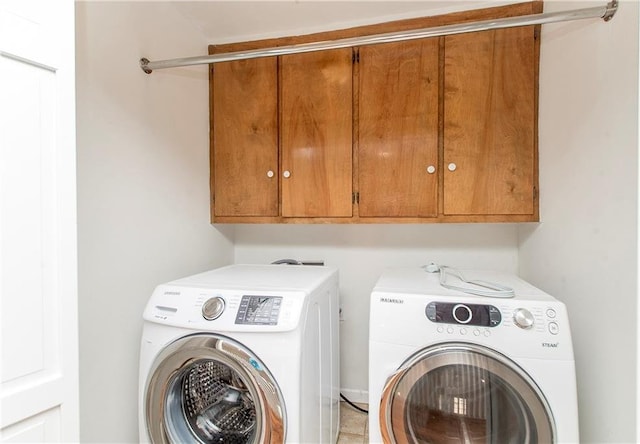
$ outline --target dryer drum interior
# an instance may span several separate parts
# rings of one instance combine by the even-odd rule
[[[523,443],[554,442],[555,430],[553,418],[546,400],[534,381],[515,363],[497,352],[486,348],[468,344],[442,344],[421,351],[412,357],[388,380],[383,393],[380,408],[380,426],[385,442],[410,443]]]
[[[267,369],[241,345],[228,338],[210,335],[193,335],[179,340],[167,347],[156,359],[153,373],[147,388],[145,417],[152,442],[185,442],[241,444],[263,442],[282,442],[284,435],[284,401]]]

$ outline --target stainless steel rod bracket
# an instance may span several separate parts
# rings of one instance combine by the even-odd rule
[[[149,67],[148,69],[148,64],[151,62],[146,58],[141,58],[139,62],[140,64],[141,69],[147,74],[151,74],[153,72]]]
[[[618,7],[618,0],[612,0],[607,4],[607,8],[605,13],[603,17],[604,21],[608,21],[611,20],[617,11]]]

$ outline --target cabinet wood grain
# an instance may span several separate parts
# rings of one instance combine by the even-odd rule
[[[352,49],[340,49],[335,50],[285,56],[280,58],[280,95],[282,196],[282,217],[351,217],[352,213]]]
[[[212,137],[215,148],[212,152],[212,184],[214,200],[214,216],[278,216],[278,136],[277,93],[277,66],[275,57],[220,63],[216,65],[212,85]],[[269,171],[274,172],[273,177],[269,177]]]
[[[537,63],[534,41],[534,27],[530,26],[445,37],[444,108],[444,214],[534,214],[535,157],[536,78]]]
[[[437,215],[438,153],[438,38],[389,44],[366,46],[359,49],[359,123],[358,147],[359,215],[363,217],[433,217]]]

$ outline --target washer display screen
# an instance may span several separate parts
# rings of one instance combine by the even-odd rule
[[[466,304],[437,302],[430,302],[425,309],[425,314],[430,321],[437,323],[458,324],[488,327],[494,327],[500,324],[501,320],[501,313],[495,306],[489,305]]]
[[[277,296],[243,295],[239,307],[235,322],[237,324],[260,325],[277,325],[282,301],[282,296]]]

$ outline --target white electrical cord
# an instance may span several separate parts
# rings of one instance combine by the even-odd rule
[[[484,297],[501,298],[511,298],[515,296],[515,292],[512,288],[496,283],[479,280],[466,280],[459,270],[446,266],[439,266],[433,263],[431,263],[425,267],[427,272],[432,273],[440,272],[440,285],[445,288]],[[470,286],[458,286],[447,283],[447,274],[457,277],[463,283]]]

